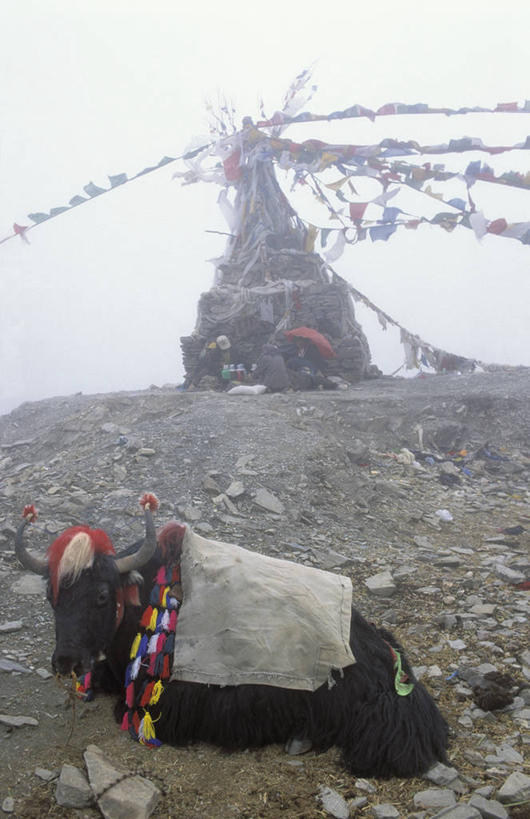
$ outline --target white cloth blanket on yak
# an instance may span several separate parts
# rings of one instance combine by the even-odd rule
[[[176,629],[172,679],[218,685],[262,684],[313,691],[328,680],[332,669],[341,669],[355,662],[349,643],[352,599],[352,585],[349,578],[287,561],[258,554],[237,546],[203,538],[187,528],[182,546],[181,569],[183,599]]]

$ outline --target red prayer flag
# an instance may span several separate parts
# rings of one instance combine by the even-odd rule
[[[380,107],[376,112],[377,115],[381,115],[396,114],[396,107],[397,107],[395,103],[389,103]]]
[[[507,221],[503,218],[498,218],[490,223],[487,228],[487,232],[495,234],[501,234],[507,227]]]
[[[349,207],[350,213],[350,218],[354,221],[361,220],[367,207],[368,203],[350,203]]]
[[[240,155],[241,153],[238,147],[223,163],[224,171],[227,182],[234,182],[239,180],[241,176],[240,159]]]
[[[20,236],[22,240],[28,244],[29,244],[29,240],[25,234],[28,229],[28,226],[21,226],[14,222],[13,227],[14,233]]]
[[[510,102],[508,103],[498,103],[495,111],[499,111],[514,112],[518,111],[518,102]]]

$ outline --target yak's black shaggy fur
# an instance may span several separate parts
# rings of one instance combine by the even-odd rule
[[[392,655],[386,641],[402,652],[392,635],[371,625],[354,609],[352,613],[351,646],[358,663],[345,669],[342,677],[335,672],[335,686],[322,685],[316,692],[296,691],[266,686],[250,685],[219,687],[194,683],[172,682],[167,686],[159,704],[161,717],[157,724],[157,735],[162,741],[179,745],[202,740],[229,749],[240,749],[287,741],[293,736],[308,738],[316,750],[325,750],[333,745],[340,746],[345,767],[356,775],[385,777],[418,775],[437,761],[444,761],[447,742],[447,725],[426,689],[417,681],[410,695],[400,696],[395,692]],[[409,664],[402,657],[405,671],[413,678]]]

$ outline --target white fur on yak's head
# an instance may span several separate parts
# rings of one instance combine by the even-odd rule
[[[131,554],[116,555],[112,542],[104,531],[83,526],[71,527],[61,534],[49,547],[46,558],[40,558],[28,552],[25,546],[23,535],[26,526],[37,518],[35,506],[26,506],[23,511],[23,521],[17,532],[15,550],[18,558],[24,567],[48,578],[48,598],[55,613],[56,646],[52,658],[52,668],[60,674],[82,673],[91,669],[95,661],[107,652],[123,612],[124,598],[124,582],[129,573],[144,566],[155,553],[157,542],[152,514],[158,507],[158,499],[151,493],[145,493],[139,501],[145,512],[146,535],[139,548]],[[137,599],[137,586],[133,586],[134,594]],[[140,603],[138,599],[129,601]]]

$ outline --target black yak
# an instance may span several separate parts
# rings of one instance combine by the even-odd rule
[[[146,522],[146,538],[117,555],[104,531],[75,526],[59,536],[49,548],[46,560],[29,553],[24,545],[23,530],[37,515],[33,506],[25,507],[16,538],[16,555],[25,567],[48,577],[48,597],[55,613],[56,645],[51,664],[58,675],[88,675],[81,690],[88,688],[122,693],[115,712],[123,727],[145,744],[207,742],[232,750],[299,740],[306,749],[325,750],[336,744],[341,750],[344,766],[355,775],[382,777],[419,775],[437,761],[445,761],[448,727],[430,695],[415,678],[401,646],[390,633],[369,623],[352,607],[350,634],[345,636],[347,650],[353,653],[352,663],[329,672],[328,680],[311,691],[269,684],[224,685],[170,678],[173,655],[178,658],[178,616],[186,610],[186,578],[179,575],[185,527],[172,522],[156,533],[151,512],[159,504],[152,494],[142,496]],[[296,634],[305,629],[305,621],[289,626]],[[292,563],[276,561],[281,570]],[[201,604],[208,607],[208,594]]]

